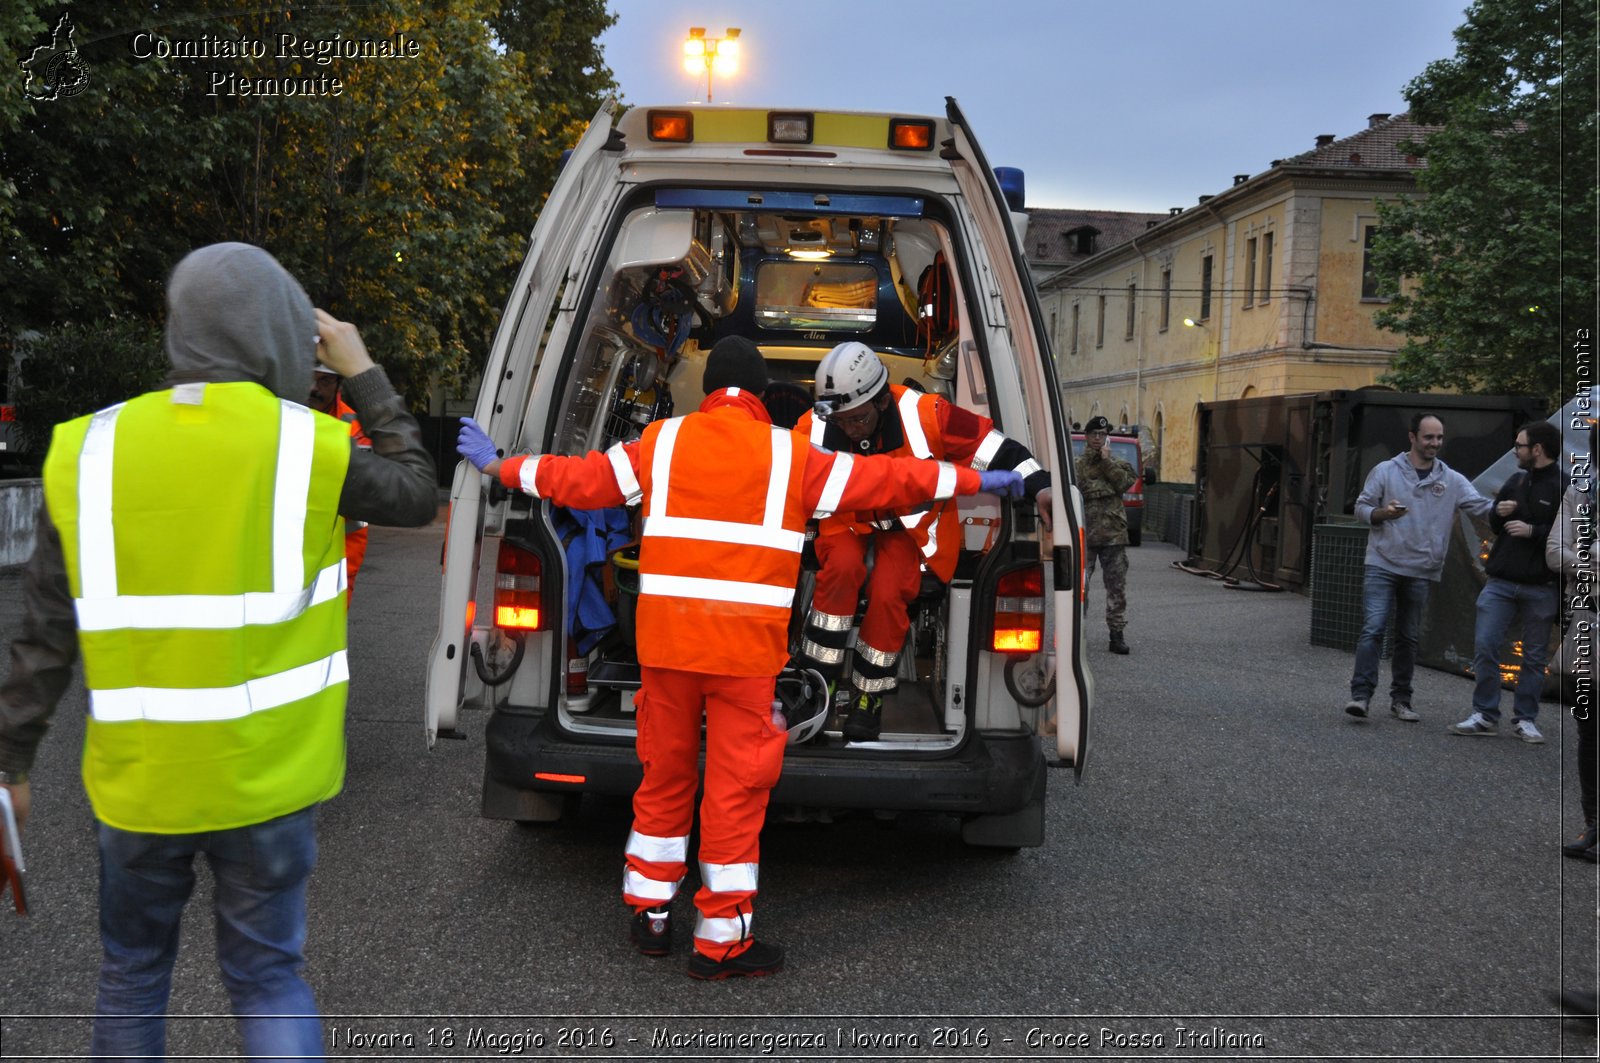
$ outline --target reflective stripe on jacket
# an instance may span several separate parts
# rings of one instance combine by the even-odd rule
[[[43,472],[49,519],[59,531],[76,615],[90,709],[83,760],[84,782],[98,819],[120,829],[153,833],[189,833],[248,825],[296,811],[338,793],[344,772],[343,722],[346,691],[344,526],[337,507],[351,452],[349,426],[277,397],[255,383],[189,384],[150,394],[57,427]]]

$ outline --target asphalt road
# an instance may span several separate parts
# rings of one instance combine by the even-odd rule
[[[1342,715],[1351,656],[1308,644],[1309,599],[1231,589],[1172,569],[1177,549],[1151,543],[1131,552],[1129,658],[1107,655],[1096,588],[1091,652],[1098,693],[1089,766],[1081,787],[1064,771],[1051,778],[1046,845],[1009,856],[964,848],[953,822],[936,817],[770,825],[764,835],[759,933],[788,944],[789,967],[776,978],[705,985],[683,976],[684,956],[649,960],[630,949],[618,889],[629,812],[623,802],[587,801],[573,822],[532,829],[478,817],[484,714],[465,715],[466,739],[424,749],[421,718],[424,655],[435,628],[441,524],[414,531],[375,530],[354,603],[348,785],[320,814],[321,862],[312,883],[308,973],[327,1021],[331,1056],[376,1058],[1286,1058],[1593,1058],[1593,1030],[1563,1024],[1548,996],[1558,985],[1595,986],[1596,868],[1560,858],[1558,845],[1578,818],[1572,736],[1553,705],[1541,715],[1548,745],[1453,737],[1443,727],[1467,713],[1466,678],[1420,670],[1414,724]],[[34,914],[25,921],[0,914],[0,1057],[63,1058],[85,1053],[98,954],[92,821],[76,772],[85,698],[73,688],[35,765],[35,814],[26,837]],[[175,970],[168,1049],[174,1057],[225,1058],[238,1049],[216,971],[204,871]],[[16,634],[21,570],[0,570],[0,637]]]

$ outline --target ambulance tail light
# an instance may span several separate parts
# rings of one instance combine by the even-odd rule
[[[497,628],[514,631],[536,631],[544,629],[547,622],[542,603],[541,575],[542,567],[539,556],[502,539],[498,554],[494,596],[494,623]]]
[[[1044,575],[1042,566],[1034,565],[1006,573],[1000,577],[996,593],[991,650],[1002,653],[1031,654],[1039,652],[1043,645],[1044,595]]]

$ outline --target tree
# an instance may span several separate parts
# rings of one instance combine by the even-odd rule
[[[598,39],[616,20],[601,0],[503,0],[490,22],[496,36],[517,59],[533,111],[523,160],[525,173],[514,201],[507,205],[508,215],[528,233],[556,177],[561,151],[574,145],[606,96],[618,91],[614,76],[605,65]]]
[[[1406,337],[1384,381],[1409,391],[1446,387],[1469,393],[1535,393],[1559,402],[1567,339],[1594,325],[1596,210],[1596,0],[1476,0],[1457,32],[1457,55],[1431,64],[1404,90],[1415,122],[1440,127],[1411,149],[1427,162],[1418,175],[1419,196],[1379,205],[1380,226],[1372,250],[1378,274],[1408,280],[1374,320]]]
[[[70,11],[89,85],[75,97],[50,101],[0,99],[0,334],[53,330],[65,322],[160,321],[165,278],[182,253],[211,241],[242,240],[268,248],[301,280],[316,303],[356,323],[400,390],[417,405],[435,382],[460,382],[481,362],[560,149],[576,139],[571,112],[592,113],[597,94],[612,83],[587,28],[610,24],[602,2],[497,4],[496,0],[390,0],[354,5],[271,6],[244,0],[145,1],[77,0]],[[49,28],[57,8],[43,0],[0,0],[19,52]],[[417,47],[401,57],[352,56],[344,50],[359,43],[394,41],[398,33]],[[282,84],[337,77],[340,91],[260,92],[256,79]],[[257,55],[191,54],[199,40],[259,42]],[[507,46],[497,34],[502,17],[509,33],[526,33],[525,50]],[[191,46],[190,54],[164,52],[163,44]],[[301,47],[282,49],[281,34],[291,35]]]

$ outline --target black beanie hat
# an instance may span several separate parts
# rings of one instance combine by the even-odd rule
[[[703,378],[703,391],[708,395],[723,388],[738,387],[759,396],[769,383],[767,367],[758,347],[754,342],[744,336],[728,336],[718,341],[711,350],[706,362]]]

